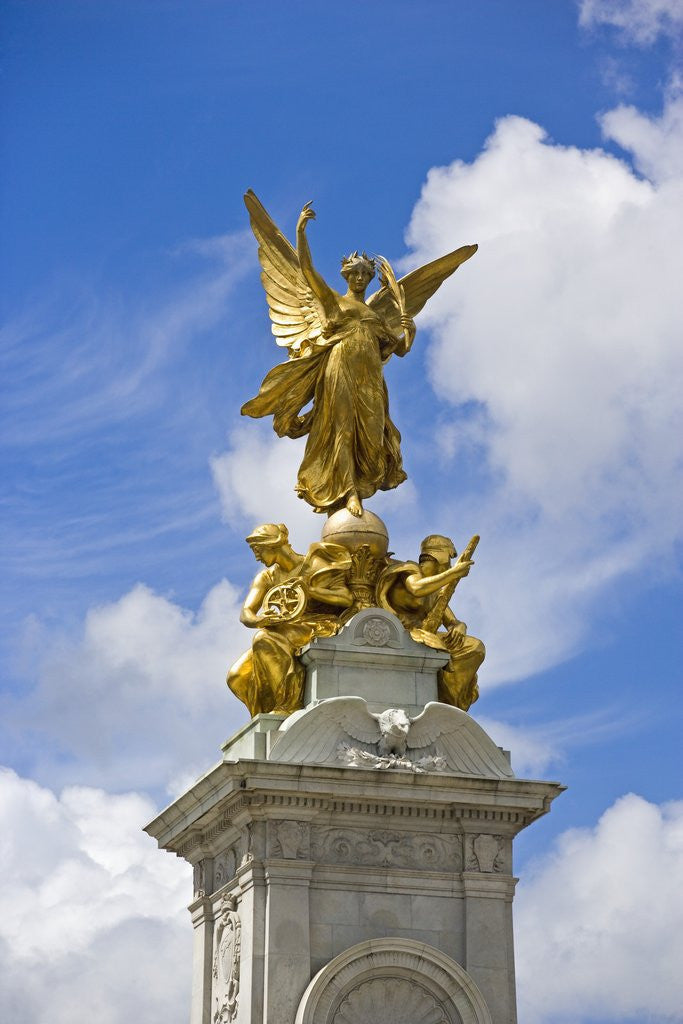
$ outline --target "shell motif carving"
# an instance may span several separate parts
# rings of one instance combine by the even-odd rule
[[[360,1022],[372,1022],[372,1024],[450,1024],[450,1019],[432,994],[418,984],[399,978],[375,978],[362,983],[344,998],[333,1018],[333,1024],[360,1024]]]

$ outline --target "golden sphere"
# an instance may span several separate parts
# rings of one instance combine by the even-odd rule
[[[388,531],[383,521],[376,514],[364,509],[360,517],[354,516],[345,508],[331,514],[322,530],[322,540],[336,543],[345,547],[351,551],[355,551],[363,545],[368,545],[372,555],[378,558],[382,558],[386,556],[388,549]]]

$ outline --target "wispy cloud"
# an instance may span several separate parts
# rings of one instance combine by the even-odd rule
[[[206,462],[212,443],[206,436],[210,416],[201,397],[203,362],[196,349],[219,332],[238,304],[234,288],[255,266],[253,247],[242,233],[189,242],[177,252],[161,254],[172,281],[148,295],[143,286],[119,293],[99,282],[55,281],[31,310],[22,314],[4,328],[0,358],[4,394],[0,424],[0,451],[8,487],[0,498],[3,540],[0,568],[7,586],[4,601],[11,632],[22,615],[61,602],[68,616],[67,588],[78,605],[78,579],[99,579],[121,570],[126,586],[154,556],[162,537],[170,538],[177,558],[191,536],[200,549],[221,528]]]
[[[683,25],[683,0],[579,0],[579,24],[586,29],[598,26],[608,26],[618,30],[623,40],[645,46],[654,43],[659,36],[663,35],[678,39]]]
[[[159,396],[158,389],[165,376],[159,371],[202,331],[215,325],[226,313],[226,305],[235,286],[252,267],[254,259],[243,232],[234,235],[193,241],[181,249],[211,260],[211,269],[189,274],[171,296],[161,297],[154,309],[140,300],[137,308],[127,300],[123,309],[116,295],[82,285],[66,299],[55,284],[53,296],[43,298],[30,313],[24,313],[5,327],[0,335],[0,362],[6,393],[1,427],[3,444],[21,449],[40,443],[86,443],[90,434],[106,425],[133,418],[147,411]]]
[[[517,776],[539,778],[550,770],[556,770],[566,763],[572,752],[583,747],[595,746],[606,740],[635,731],[642,726],[642,714],[615,706],[599,708],[585,714],[523,726],[479,715],[475,706],[473,712],[479,724],[485,729],[498,745],[511,752],[513,768]]]

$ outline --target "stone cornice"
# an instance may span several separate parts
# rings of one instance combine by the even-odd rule
[[[316,765],[281,764],[257,761],[221,762],[145,827],[161,847],[193,861],[203,852],[211,852],[230,829],[238,829],[251,820],[285,818],[350,825],[383,819],[393,827],[426,827],[433,831],[466,831],[482,827],[512,836],[548,811],[552,801],[565,788],[556,783],[515,779],[476,778],[445,773],[415,774],[401,771],[381,772]]]

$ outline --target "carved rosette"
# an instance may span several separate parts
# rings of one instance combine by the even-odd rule
[[[317,827],[312,830],[311,843],[312,858],[322,863],[385,867],[456,872],[462,869],[461,839],[457,836],[377,830],[368,831],[327,827]]]
[[[362,630],[362,634],[368,645],[378,647],[386,646],[392,638],[392,632],[388,623],[382,619],[377,617],[368,619],[365,622]]]
[[[334,1015],[332,1024],[358,1024],[364,1022],[375,1024],[449,1024],[450,1019],[442,1006],[433,995],[420,985],[397,977],[385,977],[368,980],[356,987],[345,997]]]
[[[236,901],[232,897],[224,896],[220,903],[219,914],[215,928],[214,941],[213,978],[214,1012],[212,1020],[214,1024],[230,1024],[237,1018],[240,977],[241,949],[241,921],[236,909]]]
[[[354,645],[359,646],[400,648],[401,644],[399,634],[394,623],[386,615],[369,616],[356,625],[353,636]]]

